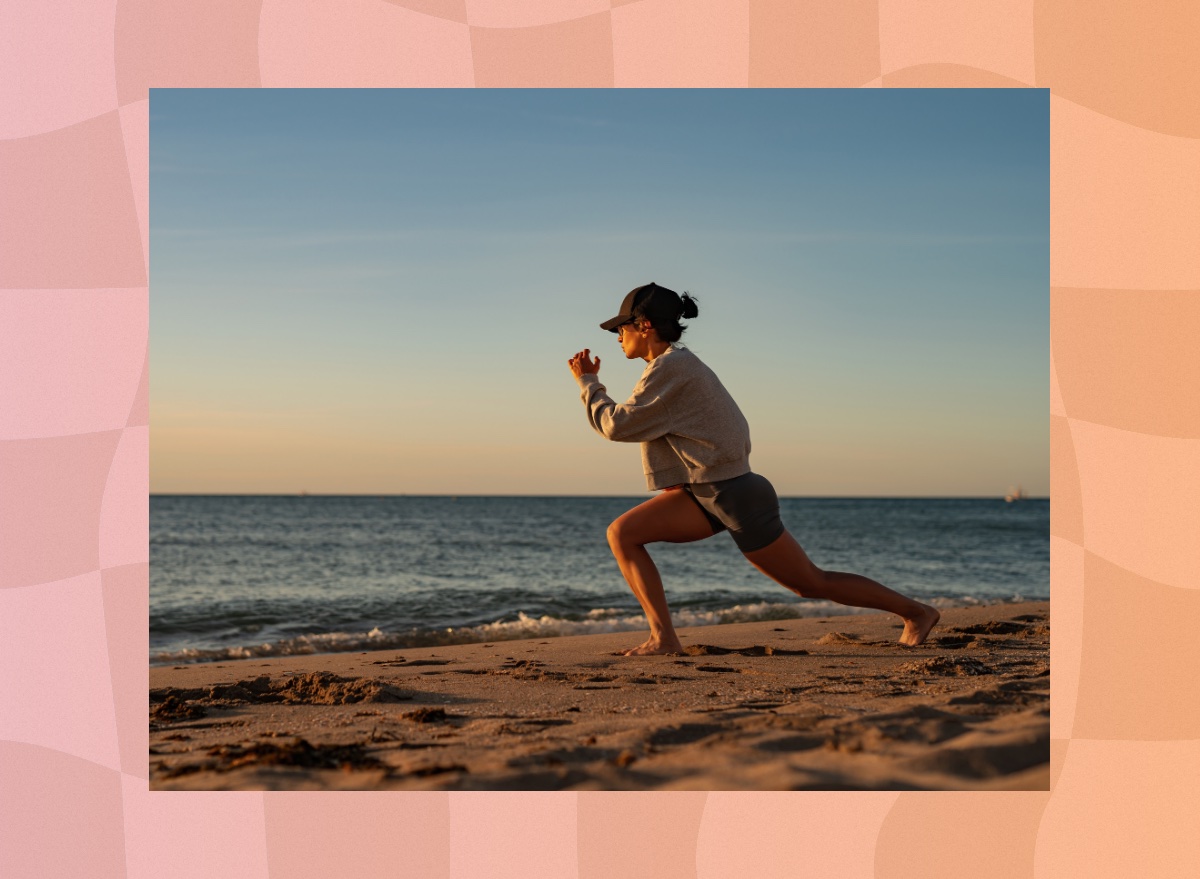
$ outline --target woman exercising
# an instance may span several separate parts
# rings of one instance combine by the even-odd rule
[[[758,570],[800,596],[892,612],[905,623],[900,642],[908,646],[920,645],[941,616],[935,608],[908,598],[862,575],[822,570],[814,565],[780,520],[778,497],[769,481],[749,469],[749,427],[738,406],[710,368],[688,349],[674,346],[685,329],[678,321],[698,316],[698,307],[691,297],[651,283],[628,292],[617,315],[599,326],[616,334],[626,359],[642,358],[648,364],[627,403],[617,405],[598,378],[601,358],[584,349],[569,360],[593,429],[612,441],[640,442],[648,488],[663,492],[619,516],[607,529],[608,542],[622,572],[650,622],[650,638],[624,655],[670,654],[683,651],[670,617],[661,578],[645,546],[658,541],[682,543],[700,540],[727,529],[741,552]]]

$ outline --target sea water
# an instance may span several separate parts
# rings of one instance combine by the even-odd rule
[[[305,653],[394,648],[645,629],[646,623],[605,542],[606,525],[646,497],[156,496],[150,499],[150,660],[157,664]],[[782,498],[782,520],[820,568],[863,573],[909,596],[941,607],[1049,598],[1049,500]],[[740,554],[727,533],[694,544],[651,544],[677,626],[861,612],[828,602],[802,599],[758,573]]]

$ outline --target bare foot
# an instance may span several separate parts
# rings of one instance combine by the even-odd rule
[[[676,638],[673,642],[661,641],[652,637],[640,645],[625,651],[622,655],[629,656],[683,654],[683,646]]]
[[[940,611],[930,606],[918,603],[921,609],[919,614],[911,618],[905,618],[904,630],[900,639],[900,643],[906,646],[917,646],[923,643],[931,630],[940,619]]]

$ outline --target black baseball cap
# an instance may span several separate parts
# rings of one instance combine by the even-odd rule
[[[633,312],[636,307],[643,304],[650,298],[656,295],[668,294],[678,301],[678,294],[671,290],[652,282],[635,288],[628,293],[621,304],[620,311],[616,316],[600,324],[600,328],[612,332],[616,332],[618,327],[630,321],[633,317]]]

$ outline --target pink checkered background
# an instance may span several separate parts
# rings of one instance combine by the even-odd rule
[[[1142,4],[1102,0],[305,0],[7,0],[0,8],[0,876],[7,877],[529,877],[882,877],[1200,876],[1200,699],[1200,500],[1200,111],[1200,8],[1191,0]],[[148,379],[148,88],[157,86],[618,87],[1039,87],[1051,90],[1051,181],[1052,761],[1049,793],[152,793],[147,791]]]

